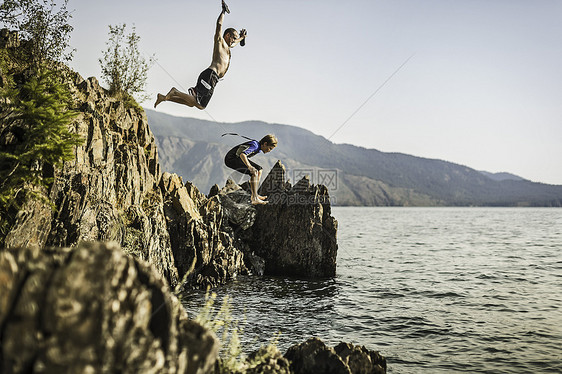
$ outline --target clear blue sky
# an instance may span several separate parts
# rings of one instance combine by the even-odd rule
[[[336,143],[349,143],[388,152],[397,152],[444,160],[491,172],[507,171],[538,182],[562,185],[562,1],[558,0],[364,0],[229,0],[231,13],[225,17],[225,27],[247,28],[247,46],[233,48],[230,70],[217,87],[206,112],[172,103],[162,103],[157,109],[169,114],[228,122],[259,120],[303,127]],[[77,49],[72,67],[85,77],[100,76],[99,60],[108,38],[108,24],[134,24],[141,39],[141,49],[148,55],[155,54],[158,62],[149,73],[148,91],[154,98],[157,92],[165,93],[173,86],[192,87],[199,73],[210,64],[215,23],[220,11],[220,0],[98,0],[94,1],[70,0],[68,8],[74,10],[72,22],[75,28],[70,44]],[[411,59],[333,136],[334,132],[412,55]],[[152,100],[142,104],[152,108]]]

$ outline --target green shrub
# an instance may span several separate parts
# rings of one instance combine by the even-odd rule
[[[128,107],[132,105],[130,96],[136,97],[140,101],[146,99],[145,89],[148,71],[155,60],[153,56],[149,57],[148,61],[144,58],[139,50],[140,36],[136,35],[136,30],[133,25],[131,33],[125,35],[126,24],[113,26],[109,24],[109,41],[106,43],[108,47],[106,51],[103,51],[103,58],[98,59],[101,66],[103,80],[108,84],[110,93],[114,95],[120,96],[129,101]]]
[[[16,87],[3,87],[1,94],[4,103],[0,109],[0,140],[3,144],[0,153],[0,243],[14,222],[15,214],[29,198],[47,199],[38,191],[50,187],[54,178],[54,168],[62,166],[63,162],[73,159],[75,146],[83,143],[81,137],[69,131],[69,125],[77,113],[70,109],[71,97],[67,87],[61,82],[56,73],[43,69]]]

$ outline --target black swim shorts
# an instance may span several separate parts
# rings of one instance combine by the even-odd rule
[[[214,92],[214,88],[219,80],[217,73],[213,69],[208,68],[201,73],[198,78],[197,83],[195,87],[196,98],[198,103],[204,108],[207,106]]]
[[[228,152],[225,158],[225,165],[232,169],[247,175],[251,175],[250,171],[239,156],[236,156],[236,151],[235,153],[237,147],[235,147],[233,152]],[[258,170],[263,170],[261,166],[255,163],[250,160],[248,160],[251,165]]]

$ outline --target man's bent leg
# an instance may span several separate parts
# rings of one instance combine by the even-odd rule
[[[201,110],[204,109],[197,101],[196,97],[192,95],[177,90],[174,86],[170,91],[166,96],[167,100],[192,107],[196,107]]]

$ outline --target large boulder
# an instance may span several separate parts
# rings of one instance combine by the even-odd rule
[[[234,239],[233,244],[244,256],[245,267],[252,274],[291,276],[307,278],[323,278],[335,276],[337,249],[337,222],[331,215],[330,199],[327,188],[322,185],[312,185],[306,176],[293,186],[286,179],[284,166],[279,160],[264,180],[260,189],[260,194],[268,196],[269,203],[265,205],[252,205],[250,200],[249,184],[245,183],[240,186],[229,179],[222,189],[214,185],[209,196],[220,200],[223,216],[223,229]]]
[[[93,243],[82,244],[75,248],[13,249],[0,251],[0,328],[2,332],[0,362],[0,373],[93,373],[110,372],[133,373],[204,373],[211,370],[217,357],[218,342],[213,334],[189,319],[181,304],[169,291],[164,279],[148,265],[127,255],[117,245]]]
[[[259,256],[265,259],[265,273],[271,275],[295,276],[309,278],[315,278],[334,277],[336,272],[337,240],[337,221],[331,214],[330,200],[327,188],[322,185],[312,185],[306,176],[293,186],[286,180],[284,165],[278,161],[263,182],[259,194],[268,196],[269,204],[256,206],[256,216],[247,240],[249,247]]]
[[[290,347],[287,351],[285,356],[291,364],[291,368],[293,372],[301,374],[314,374],[319,373],[342,374],[351,374],[350,370],[332,348],[328,347],[319,338],[310,338],[306,342]]]

